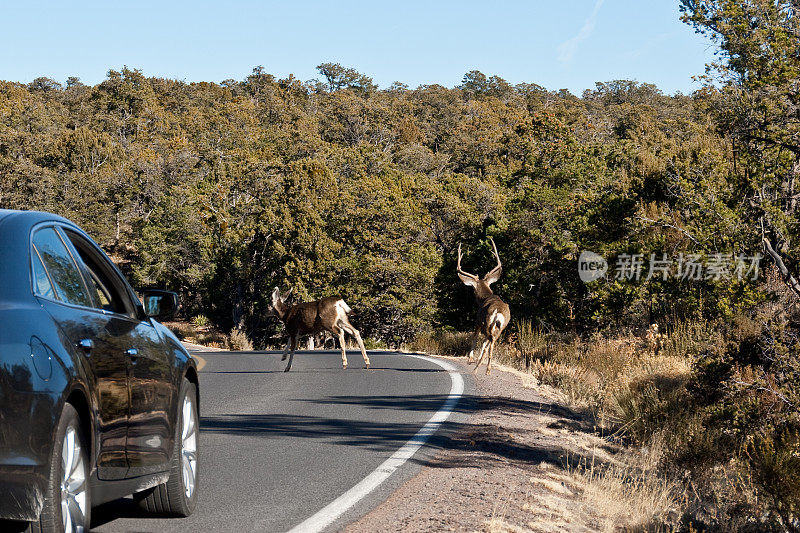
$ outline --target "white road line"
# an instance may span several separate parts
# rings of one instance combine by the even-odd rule
[[[406,356],[425,360],[434,363],[447,371],[451,379],[451,389],[444,404],[415,435],[391,456],[360,482],[309,518],[290,530],[289,533],[315,533],[323,530],[375,489],[388,478],[420,449],[449,417],[464,391],[464,385],[463,378],[455,367],[448,362],[418,355],[406,354]]]
[[[207,363],[207,362],[204,358],[199,356],[195,354],[190,355],[198,361],[197,366],[197,370],[199,371],[203,369]]]

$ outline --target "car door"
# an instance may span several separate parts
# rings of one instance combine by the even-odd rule
[[[95,409],[95,443],[97,471],[99,479],[121,479],[127,475],[128,467],[126,452],[129,405],[129,364],[120,347],[119,333],[112,317],[97,309],[74,255],[57,227],[51,225],[36,228],[32,236],[31,255],[35,292],[40,303],[58,325],[63,337],[63,345],[85,369]]]
[[[128,388],[130,397],[126,447],[126,453],[129,469],[128,478],[167,470],[173,447],[177,392],[174,387],[173,371],[171,356],[153,323],[144,315],[129,286],[106,256],[89,240],[80,234],[65,228],[64,232],[76,251],[93,295],[103,311],[114,316],[109,326],[118,343],[117,350],[125,356],[129,363]]]
[[[177,390],[173,384],[172,366],[157,329],[148,321],[137,326],[134,347],[138,353],[136,358],[132,359],[132,372],[130,381],[131,415],[128,432],[127,450],[131,475],[141,475],[164,471],[168,468],[173,449],[175,435]]]

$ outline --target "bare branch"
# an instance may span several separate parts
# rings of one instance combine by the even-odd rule
[[[772,388],[767,387],[759,386],[754,383],[749,383],[744,381],[738,380],[734,380],[733,383],[742,386],[749,388],[756,391],[769,393],[773,395],[788,407],[791,409],[795,409],[795,405],[784,395],[780,393]]]
[[[682,228],[675,225],[664,222],[651,219],[647,217],[641,216],[637,216],[640,220],[654,224],[659,225],[664,228],[669,228],[678,231],[684,235],[690,240],[694,243],[699,246],[701,245],[699,241],[691,234],[686,230]]]
[[[766,253],[772,258],[782,276],[785,283],[797,297],[800,297],[800,282],[794,277],[786,266],[779,254],[776,252],[771,243],[765,236],[762,240]]]

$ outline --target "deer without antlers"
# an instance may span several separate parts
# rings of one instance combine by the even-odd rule
[[[491,368],[491,361],[495,344],[510,321],[510,310],[508,305],[492,292],[490,285],[498,280],[502,272],[502,266],[494,240],[490,239],[497,262],[497,265],[482,278],[462,270],[461,265],[462,252],[460,242],[458,248],[457,275],[464,284],[472,287],[479,307],[476,318],[471,347],[468,358],[468,363],[472,362],[478,340],[481,334],[485,337],[473,372],[476,372],[481,363],[488,343],[488,357],[486,375],[490,374]]]
[[[288,354],[289,361],[284,371],[288,372],[291,368],[293,358],[300,336],[311,335],[327,331],[338,337],[342,355],[342,366],[346,369],[348,365],[346,356],[345,337],[345,332],[354,337],[362,353],[366,367],[369,368],[370,364],[360,333],[350,322],[348,317],[353,311],[340,297],[328,297],[320,300],[290,305],[286,303],[292,289],[281,295],[277,286],[272,293],[272,302],[271,309],[284,325],[288,336],[288,341],[281,360],[285,360]]]

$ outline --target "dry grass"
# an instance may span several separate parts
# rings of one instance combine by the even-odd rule
[[[549,359],[536,359],[530,366],[530,371],[540,383],[555,387],[564,393],[568,402],[574,406],[590,409],[602,428],[615,430],[641,443],[645,441],[657,430],[676,402],[680,402],[691,373],[693,354],[703,346],[696,328],[681,327],[665,337],[662,350],[652,351],[644,339],[633,337],[613,339],[597,337],[584,342],[573,340],[551,346]],[[678,355],[681,349],[688,350]]]
[[[216,348],[226,348],[228,344],[227,336],[221,332],[209,326],[198,326],[189,322],[167,322],[163,324],[170,329],[180,340],[194,344]]]
[[[645,354],[628,367],[627,371],[618,375],[614,382],[609,385],[602,409],[605,419],[610,426],[617,426],[621,432],[642,443],[657,431],[671,414],[679,410],[677,407],[684,398],[686,387],[691,374],[691,360],[685,357],[666,356],[650,354]]]
[[[589,409],[603,428],[614,428],[640,442],[646,440],[658,427],[664,413],[679,400],[690,375],[693,356],[714,340],[705,322],[678,323],[662,334],[657,345],[639,337],[608,338],[596,336],[587,340],[549,336],[526,320],[521,320],[506,341],[495,347],[493,360],[497,363],[531,375],[535,382],[551,386],[561,391],[571,406]],[[409,346],[411,350],[440,355],[464,356],[472,346],[470,333],[434,332],[420,336]]]
[[[253,345],[244,331],[234,328],[228,336],[227,341],[228,347],[230,350],[241,351],[253,351]]]
[[[437,355],[467,356],[471,348],[472,334],[463,332],[435,331],[419,335],[410,345],[403,347],[408,351],[413,351]]]
[[[526,368],[530,366],[531,361],[535,359],[546,359],[548,356],[549,340],[546,334],[539,328],[533,325],[532,321],[525,319],[521,319],[516,326],[515,344],[519,352],[519,356],[525,361]]]
[[[531,365],[531,372],[539,383],[551,386],[561,391],[565,396],[567,401],[571,406],[592,408],[599,405],[602,401],[602,385],[598,374],[590,370],[581,367],[553,361],[537,361]]]
[[[583,489],[583,494],[586,505],[596,513],[601,531],[669,531],[679,516],[683,499],[678,486],[668,481],[656,473],[657,463],[662,453],[658,447],[650,447],[624,464],[610,465],[602,467],[591,467],[575,474]]]
[[[530,370],[541,383],[549,384],[561,390],[572,405],[589,408],[594,413],[599,426],[625,436],[635,443],[646,446],[631,449],[624,460],[602,462],[603,466],[587,465],[573,473],[587,507],[595,515],[599,529],[603,531],[667,531],[677,519],[684,501],[677,486],[659,475],[658,464],[664,457],[660,429],[678,408],[684,397],[694,355],[710,341],[702,326],[681,325],[662,338],[660,345],[632,336],[613,339],[598,336],[583,342],[573,340],[551,347],[549,359],[535,361]]]
[[[640,451],[625,452],[624,458],[596,464],[592,463],[565,471],[546,464],[539,465],[539,471],[530,479],[533,497],[529,505],[531,519],[528,525],[535,531],[601,531],[605,532],[628,531],[672,531],[680,515],[684,499],[681,487],[658,475],[658,462],[662,452],[659,438],[654,438],[652,445]],[[516,531],[493,517],[493,523],[487,524],[489,531]]]
[[[188,343],[214,348],[249,351],[254,349],[252,342],[250,341],[245,332],[234,328],[229,335],[223,333],[208,325],[207,319],[201,315],[195,318],[190,322],[168,322],[164,324],[181,340]]]

